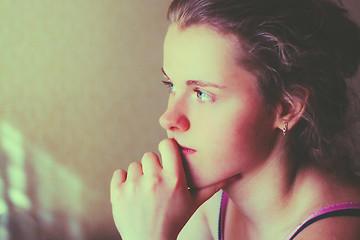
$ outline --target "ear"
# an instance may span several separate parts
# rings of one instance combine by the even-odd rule
[[[288,95],[284,98],[282,102],[278,104],[277,109],[275,125],[274,127],[280,129],[282,132],[284,127],[287,123],[287,131],[291,130],[301,118],[306,108],[307,100],[308,102],[309,91],[307,88],[300,86],[296,86],[290,91]]]

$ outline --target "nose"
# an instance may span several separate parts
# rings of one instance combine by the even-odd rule
[[[177,104],[169,104],[168,108],[167,109],[162,115],[159,120],[160,125],[165,129],[165,130],[174,132],[175,131],[183,132],[187,131],[190,127],[190,122],[184,110],[184,107],[179,103]]]

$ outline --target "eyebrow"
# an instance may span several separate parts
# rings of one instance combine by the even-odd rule
[[[187,80],[186,83],[187,86],[191,86],[208,87],[212,87],[216,88],[221,89],[227,88],[225,86],[221,86],[213,83],[207,83],[202,81],[196,80]],[[167,79],[170,80],[170,79],[162,67],[162,72]]]

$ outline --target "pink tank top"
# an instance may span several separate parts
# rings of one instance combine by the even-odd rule
[[[345,202],[329,206],[315,212],[297,226],[284,240],[292,240],[303,230],[311,224],[319,220],[326,218],[340,216],[351,216],[360,217],[360,202]],[[224,240],[224,230],[225,216],[228,203],[228,197],[223,191],[221,202],[219,215],[218,228],[218,240]]]

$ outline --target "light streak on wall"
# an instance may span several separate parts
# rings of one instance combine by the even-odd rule
[[[7,204],[5,201],[4,195],[5,189],[4,182],[0,173],[0,239],[7,240],[9,239],[9,235],[7,230],[8,226],[8,209]]]
[[[80,240],[85,239],[84,232],[80,216],[83,212],[82,206],[83,184],[77,176],[65,167],[60,165],[50,156],[40,149],[35,146],[31,146],[23,137],[20,131],[7,122],[0,122],[0,141],[1,145],[0,168],[0,240],[23,240],[59,239]]]

